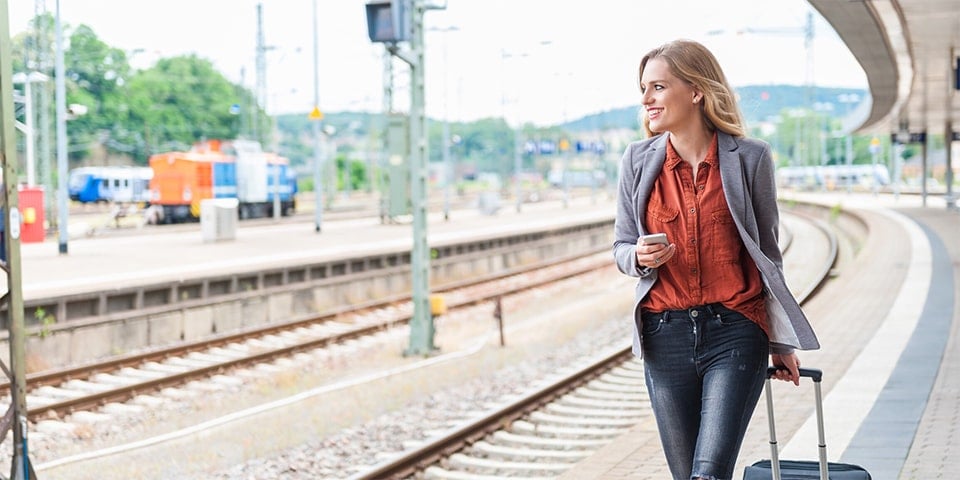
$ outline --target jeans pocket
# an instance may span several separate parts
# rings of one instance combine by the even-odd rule
[[[660,315],[655,317],[651,316],[642,319],[642,336],[647,337],[657,334],[662,328],[664,321]]]
[[[740,313],[731,310],[729,311],[724,311],[716,314],[715,317],[718,323],[722,326],[736,326],[748,323],[753,323],[750,319]]]

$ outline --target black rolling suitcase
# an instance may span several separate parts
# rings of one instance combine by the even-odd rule
[[[743,480],[811,480],[815,479],[828,480],[871,480],[870,474],[860,466],[841,463],[827,463],[821,390],[822,370],[800,368],[801,377],[811,377],[814,383],[819,444],[819,461],[801,461],[779,460],[779,455],[776,437],[770,376],[777,370],[770,366],[765,386],[769,425],[771,452],[771,460],[763,460],[745,468]]]

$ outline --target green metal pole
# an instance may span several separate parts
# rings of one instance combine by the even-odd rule
[[[25,369],[24,362],[24,326],[23,295],[21,285],[20,230],[20,217],[17,185],[18,179],[16,168],[16,145],[12,88],[12,49],[9,32],[8,4],[6,0],[0,0],[0,121],[2,128],[0,135],[4,189],[3,193],[5,224],[3,235],[6,262],[3,266],[7,274],[7,320],[9,328],[10,376],[12,403],[11,427],[13,431],[13,460],[11,464],[11,478],[18,480],[29,478],[30,467],[27,455],[27,422]]]
[[[410,45],[414,62],[410,62],[411,78],[410,138],[411,197],[413,212],[412,279],[413,312],[409,345],[406,355],[426,355],[435,350],[434,341],[435,330],[429,303],[429,282],[430,260],[427,230],[427,151],[425,104],[424,57],[424,37],[423,20],[425,8],[422,0],[412,0],[410,10],[412,31]]]
[[[323,155],[321,115],[317,118],[311,119],[314,144],[313,167],[313,178],[315,198],[314,205],[315,232],[320,233],[322,229],[323,207],[322,171]],[[319,50],[318,27],[318,13],[317,0],[313,0],[312,4],[313,10],[313,51],[314,107],[315,111],[319,112],[320,97],[319,92]]]

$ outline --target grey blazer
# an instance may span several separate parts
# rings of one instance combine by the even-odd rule
[[[808,321],[786,284],[782,268],[782,258],[778,243],[778,214],[774,169],[768,143],[718,132],[719,167],[724,195],[742,241],[759,270],[765,289],[771,353],[789,354],[795,349],[810,350],[819,348],[819,343]],[[669,132],[655,137],[631,143],[626,149],[620,165],[618,199],[613,252],[619,271],[639,279],[635,289],[633,353],[641,357],[641,314],[639,304],[657,280],[657,270],[638,266],[636,259],[636,244],[639,236],[648,233],[644,224],[648,198],[665,161]]]

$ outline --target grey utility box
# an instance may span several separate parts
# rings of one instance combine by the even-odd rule
[[[225,198],[223,199],[207,199],[201,201],[201,210],[200,215],[201,231],[204,242],[212,242],[235,239],[238,219],[238,209],[239,203],[236,198]]]

